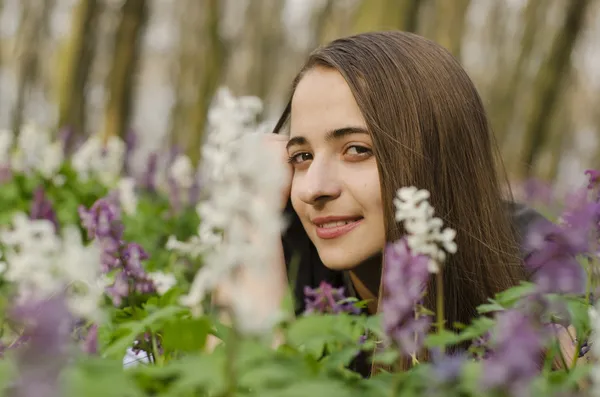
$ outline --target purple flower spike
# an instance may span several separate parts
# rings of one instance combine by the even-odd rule
[[[530,317],[517,310],[510,310],[498,314],[496,326],[492,331],[494,354],[483,363],[483,375],[482,382],[485,389],[495,389],[508,390],[513,395],[526,395],[531,382],[540,371],[543,348],[542,335],[531,321]]]
[[[93,239],[98,237],[102,238],[106,237],[110,237],[116,240],[120,240],[122,236],[122,226],[120,222],[120,209],[113,201],[106,199],[99,199],[88,211],[81,205],[79,209],[79,213],[82,223],[88,234],[88,238]]]
[[[306,307],[305,314],[316,313],[331,313],[336,314],[344,312],[356,314],[360,313],[360,309],[355,306],[350,302],[345,301],[344,288],[334,288],[329,284],[322,281],[318,288],[312,289],[309,287],[305,287],[304,291],[305,297],[305,303]]]
[[[431,319],[425,315],[416,316],[416,306],[423,296],[429,276],[427,266],[428,258],[424,256],[414,256],[410,251],[404,238],[387,246],[385,252],[385,263],[383,275],[383,286],[386,293],[382,303],[383,321],[384,330],[388,336],[398,347],[403,354],[409,355],[419,350],[425,334],[429,328]]]
[[[120,216],[120,210],[114,199],[110,197],[98,200],[88,211],[82,206],[79,210],[81,220],[83,225],[87,230],[89,238],[94,239],[102,250],[101,255],[102,272],[107,274],[115,271],[113,284],[107,287],[105,292],[112,299],[114,306],[120,306],[125,298],[135,291],[143,294],[156,292],[155,285],[145,272],[141,261],[148,259],[148,255],[139,244],[123,242],[123,226]]]
[[[35,191],[33,200],[30,209],[30,218],[39,220],[42,219],[50,221],[54,226],[55,231],[58,232],[59,230],[59,225],[56,213],[54,210],[53,205],[51,201],[47,199],[43,186],[39,186]]]
[[[63,297],[55,297],[46,301],[25,304],[15,308],[12,312],[11,318],[24,328],[22,337],[26,340],[22,345],[15,349],[18,378],[12,386],[15,396],[57,397],[63,394],[59,391],[59,376],[68,359],[67,352],[69,337],[73,320],[70,315]]]

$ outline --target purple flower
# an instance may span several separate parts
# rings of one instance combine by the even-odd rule
[[[145,190],[152,193],[156,192],[156,178],[158,163],[158,157],[157,153],[151,153],[149,156],[145,173],[143,174],[143,178],[142,185]]]
[[[138,140],[137,134],[131,129],[127,131],[125,138],[125,143],[124,166],[124,170],[125,174],[129,174],[131,170],[131,159],[133,151],[137,148]]]
[[[344,294],[344,288],[334,288],[329,284],[322,281],[318,288],[312,289],[309,287],[304,287],[305,303],[305,314],[316,313],[331,313],[335,314],[344,312],[348,313],[359,314],[361,310],[347,300]]]
[[[82,206],[79,207],[79,213],[83,226],[86,230],[90,239],[110,237],[111,239],[118,240],[122,238],[123,229],[120,220],[120,209],[114,201],[104,198],[96,201],[89,210]]]
[[[122,304],[124,298],[129,297],[130,290],[130,286],[129,281],[127,277],[123,271],[120,271],[115,277],[113,284],[109,286],[105,289],[106,294],[112,299],[114,305],[118,307]]]
[[[416,316],[416,306],[424,294],[429,274],[427,267],[428,258],[421,255],[415,256],[410,251],[404,238],[394,243],[388,244],[385,250],[385,263],[383,275],[383,285],[385,293],[382,305],[384,331],[397,346],[403,354],[408,355],[417,352],[421,345],[424,335],[429,328],[431,319],[427,316],[422,315]]]
[[[557,225],[547,221],[541,221],[533,225],[524,242],[524,249],[529,253],[525,259],[525,265],[532,273],[532,279],[538,286],[540,292],[549,293],[582,294],[585,292],[586,280],[586,272],[576,259],[577,255],[586,255],[591,247],[591,242],[598,239],[598,217],[600,213],[600,203],[590,202],[587,198],[587,192],[580,191],[570,196],[566,208],[561,217],[561,224]]]
[[[97,200],[89,210],[80,207],[79,211],[81,220],[88,233],[88,237],[95,240],[102,250],[101,257],[102,272],[107,273],[115,272],[113,284],[106,288],[106,292],[111,298],[115,306],[120,306],[125,298],[135,291],[142,294],[155,292],[155,285],[145,272],[141,261],[148,259],[148,255],[138,243],[128,243],[123,240],[123,226],[120,216],[120,210],[114,199],[110,197]]]
[[[494,354],[483,362],[483,373],[482,384],[485,389],[494,389],[507,390],[514,395],[525,395],[531,382],[540,371],[543,348],[543,335],[540,327],[538,328],[526,314],[517,310],[508,310],[497,315],[497,322],[492,332]]]
[[[30,209],[30,218],[33,219],[40,220],[41,219],[50,221],[54,226],[55,231],[58,232],[59,230],[59,225],[56,213],[54,210],[53,205],[51,201],[47,199],[43,186],[39,186],[35,191],[32,203]]]
[[[84,341],[83,342],[83,351],[88,354],[93,355],[98,354],[98,328],[97,324],[93,324],[89,329]]]
[[[590,169],[585,171],[586,176],[587,175],[589,179],[589,183],[587,189],[592,190],[596,188],[600,188],[600,170]]]
[[[464,353],[452,354],[443,354],[438,350],[436,349],[431,351],[434,380],[438,383],[446,384],[456,382],[461,374],[463,368],[468,357]]]
[[[11,314],[11,319],[23,327],[23,336],[27,342],[15,350],[17,368],[19,376],[12,386],[13,396],[20,396],[52,397],[61,395],[59,388],[59,376],[68,359],[67,352],[69,337],[73,320],[61,295],[45,301],[24,304],[15,308]]]

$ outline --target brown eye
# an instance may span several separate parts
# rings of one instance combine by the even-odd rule
[[[306,161],[308,161],[312,159],[312,155],[310,153],[304,152],[300,152],[302,153],[297,153],[289,157],[288,161],[289,163],[294,165],[296,164],[300,164]]]
[[[363,157],[368,156],[373,152],[368,148],[363,146],[355,145],[348,147],[348,148],[345,153],[351,156],[359,156]]]

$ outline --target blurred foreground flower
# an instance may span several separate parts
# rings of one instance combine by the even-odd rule
[[[422,344],[425,335],[429,329],[431,317],[417,314],[417,308],[419,301],[423,298],[429,274],[427,265],[430,258],[423,255],[412,255],[405,238],[394,243],[388,244],[385,250],[385,260],[383,276],[383,284],[385,295],[382,304],[383,327],[385,332],[404,355],[408,355],[418,352]]]
[[[60,388],[60,373],[66,365],[68,360],[68,346],[72,322],[72,318],[62,296],[58,295],[47,300],[23,302],[12,309],[11,320],[23,328],[21,337],[24,342],[14,349],[18,376],[9,387],[9,395],[21,397],[58,397],[64,395]]]
[[[282,225],[278,202],[284,174],[283,167],[275,156],[265,153],[262,134],[256,132],[255,119],[262,106],[260,100],[254,97],[233,98],[227,89],[221,89],[216,96],[216,103],[209,113],[210,130],[202,154],[202,176],[204,197],[197,208],[201,222],[197,236],[186,243],[180,243],[172,239],[168,245],[193,256],[203,254],[203,266],[198,272],[187,296],[182,299],[185,304],[200,312],[203,298],[220,283],[227,280],[236,284],[229,296],[233,311],[237,318],[240,331],[261,332],[272,327],[269,323],[273,318],[261,320],[259,315],[249,315],[248,311],[255,310],[269,302],[279,304],[272,299],[265,302],[253,302],[259,298],[246,291],[241,290],[241,285],[249,286],[253,282],[269,284],[265,276],[273,276],[267,269],[278,260],[277,251]],[[243,284],[235,283],[236,278],[247,280]],[[252,320],[249,324],[241,319]]]
[[[531,316],[517,310],[508,310],[497,315],[497,322],[492,332],[492,340],[493,354],[484,361],[482,383],[485,389],[499,389],[509,391],[509,395],[520,396],[526,396],[532,380],[541,371],[542,355],[544,346],[541,333]]]

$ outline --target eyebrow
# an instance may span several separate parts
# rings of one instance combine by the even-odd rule
[[[332,130],[326,133],[325,137],[325,141],[328,142],[333,140],[337,140],[352,134],[368,134],[368,130],[362,127],[352,126]],[[308,143],[308,141],[305,137],[301,136],[295,136],[290,139],[286,145],[286,150],[293,146],[299,145],[303,145]]]

